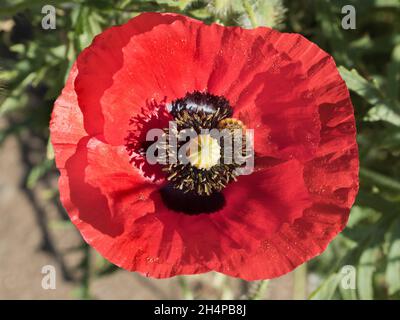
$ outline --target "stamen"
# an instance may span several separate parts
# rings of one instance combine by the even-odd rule
[[[244,131],[245,130],[245,126],[242,121],[239,120],[234,118],[225,118],[218,123],[218,129],[222,130],[224,129],[233,130],[240,129]]]

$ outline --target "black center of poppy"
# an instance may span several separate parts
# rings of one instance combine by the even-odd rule
[[[185,192],[181,190],[174,188],[172,184],[168,184],[159,190],[160,194],[163,201],[167,208],[174,211],[184,213],[190,215],[202,214],[203,213],[210,214],[216,212],[224,207],[225,203],[224,195],[220,192],[215,192],[210,195],[200,195],[196,193],[192,192]]]
[[[211,213],[219,211],[226,204],[222,191],[228,184],[236,180],[238,174],[236,169],[240,168],[244,161],[237,161],[248,155],[249,150],[246,141],[245,127],[241,121],[232,117],[233,111],[227,99],[223,97],[204,92],[195,91],[187,94],[182,98],[174,100],[167,107],[169,121],[164,122],[162,140],[154,154],[163,161],[159,162],[162,171],[168,182],[160,191],[161,198],[166,206],[172,210],[189,214]],[[161,114],[162,107],[145,120],[132,119],[132,123],[139,125],[142,130],[132,130],[127,138],[127,149],[132,158],[132,162],[143,170],[147,165],[148,160],[147,153],[152,142],[148,143],[143,138],[148,131],[143,129],[148,124],[150,129],[159,126],[151,126],[161,120],[154,115]],[[139,155],[139,161],[135,158],[134,154]],[[236,143],[238,139],[241,143],[238,147]],[[170,141],[175,141],[173,149]],[[141,163],[140,158],[147,160]],[[152,172],[148,176],[153,175],[153,170],[148,170]],[[168,122],[168,127],[164,126]]]
[[[174,188],[186,193],[196,194],[200,196],[209,196],[221,192],[231,181],[236,181],[237,173],[235,169],[239,168],[242,164],[237,162],[233,152],[239,152],[241,157],[245,154],[246,148],[243,123],[239,120],[231,118],[233,112],[228,100],[223,97],[196,91],[188,94],[183,98],[172,101],[169,111],[173,117],[176,124],[176,128],[164,128],[167,141],[170,135],[174,135],[174,138],[181,133],[192,133],[193,137],[187,137],[182,141],[178,141],[176,149],[170,149],[168,144],[164,145],[169,149],[165,152],[170,158],[178,161],[164,165],[163,171],[167,174],[167,178]],[[234,134],[239,132],[241,142],[239,150],[234,149]],[[183,149],[184,153],[173,151]],[[188,161],[181,161],[186,157]]]

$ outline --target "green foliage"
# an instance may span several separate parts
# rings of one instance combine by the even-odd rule
[[[360,161],[360,191],[347,228],[329,247],[328,251],[310,263],[325,279],[327,271],[330,275],[312,297],[324,299],[331,298],[354,299],[396,299],[400,297],[399,284],[400,272],[398,258],[398,245],[400,238],[398,227],[400,220],[400,144],[399,59],[400,1],[350,1],[357,8],[357,29],[345,31],[340,29],[340,9],[344,1],[327,2],[323,1],[315,1],[315,14],[322,27],[308,30],[309,35],[314,34],[316,42],[332,54],[339,65],[339,70],[351,93],[356,112]],[[339,282],[333,293],[330,283],[337,277],[342,278],[341,269],[346,264],[354,265],[357,272],[357,285],[355,290],[344,290]],[[320,263],[335,266],[322,271],[317,269]],[[337,252],[339,242],[342,253]]]
[[[387,285],[388,283],[388,291],[389,295],[394,295],[395,293],[400,291],[400,219],[396,219],[398,220],[394,223],[393,223],[392,227],[389,231],[387,236],[388,248],[388,261],[385,274],[386,280]]]
[[[200,19],[207,23],[217,22],[226,25],[239,25],[243,27],[268,26],[302,34],[328,52],[333,55],[341,73],[349,88],[356,113],[360,159],[360,193],[354,206],[348,226],[340,236],[332,242],[325,253],[310,262],[307,267],[308,271],[318,274],[321,279],[321,285],[309,298],[314,299],[400,299],[400,62],[400,0],[339,0],[335,1],[315,0],[284,1],[274,0],[156,0],[80,0],[76,1],[56,0],[51,1],[33,0],[2,1],[0,10],[0,82],[4,88],[0,93],[0,115],[3,121],[0,130],[0,143],[10,135],[31,135],[40,138],[43,143],[42,158],[33,165],[25,183],[30,189],[35,188],[37,182],[49,176],[54,168],[54,154],[48,142],[48,125],[53,103],[61,91],[70,68],[76,57],[92,40],[94,36],[109,26],[123,23],[143,11],[178,12]],[[94,276],[99,276],[113,272],[116,268],[105,263],[98,267],[90,265],[89,248],[83,247],[84,252],[82,285],[78,293],[81,298],[89,298],[90,269],[95,269]],[[57,29],[44,31],[41,26],[41,6],[52,3],[57,9]],[[345,30],[341,29],[342,5],[353,4],[357,11],[357,30]],[[356,289],[345,290],[341,285],[341,267],[352,264],[357,272]]]
[[[321,300],[332,299],[338,286],[340,281],[340,277],[338,274],[334,273],[328,276],[328,277],[321,286],[310,295],[309,299],[314,300]]]
[[[244,27],[250,28],[259,26],[263,26],[270,27],[278,29],[282,28],[284,19],[285,17],[286,9],[283,5],[283,1],[279,0],[259,1],[243,0],[242,2],[245,13],[244,15],[243,13],[238,23]]]

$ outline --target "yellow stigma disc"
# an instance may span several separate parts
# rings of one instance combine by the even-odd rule
[[[213,138],[208,134],[201,134],[194,138],[190,142],[187,151],[187,156],[189,161],[191,165],[199,169],[209,169],[218,163],[220,158],[220,146],[217,140]]]

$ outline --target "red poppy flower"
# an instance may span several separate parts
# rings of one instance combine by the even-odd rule
[[[266,27],[247,30],[237,27],[224,27],[216,24],[206,25],[199,21],[176,14],[144,13],[121,26],[111,28],[96,37],[92,44],[81,53],[73,67],[61,96],[56,101],[50,126],[57,166],[61,173],[59,188],[63,205],[86,241],[106,258],[120,267],[158,278],[215,271],[249,280],[272,278],[284,274],[322,252],[335,235],[344,228],[358,188],[358,156],[353,109],[345,83],[339,75],[332,57],[299,34],[284,34]],[[183,126],[235,127],[254,129],[255,168],[251,174],[235,176],[230,166],[222,168],[212,162],[213,167],[193,161],[183,167],[152,165],[146,159],[146,133],[153,128],[167,128],[171,118],[176,120]],[[213,148],[218,147],[206,138],[195,143],[211,143]]]

